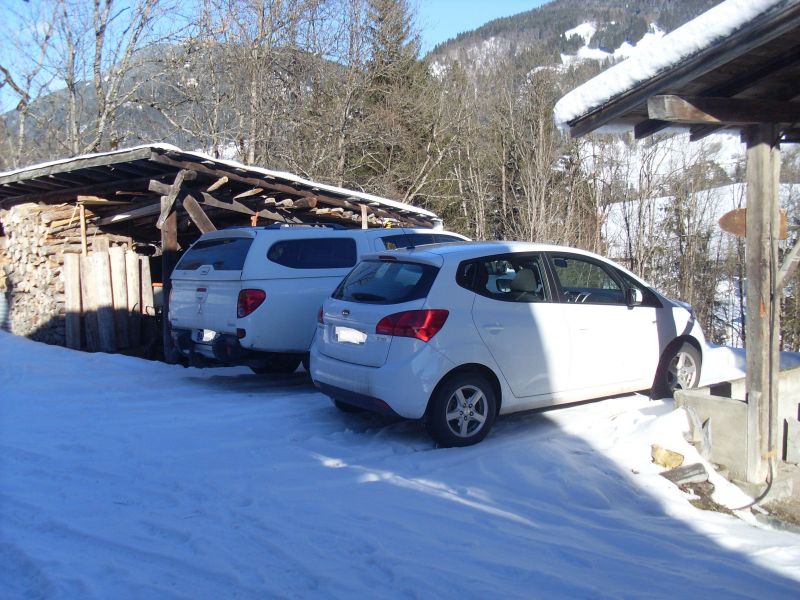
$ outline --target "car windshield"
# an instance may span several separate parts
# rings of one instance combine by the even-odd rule
[[[418,299],[426,296],[438,272],[438,268],[424,264],[396,261],[372,260],[359,263],[334,291],[333,298],[355,302],[382,304],[396,304]]]

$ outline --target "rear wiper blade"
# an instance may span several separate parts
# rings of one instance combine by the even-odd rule
[[[385,301],[386,298],[378,295],[366,293],[355,293],[351,296],[357,300],[372,301]]]

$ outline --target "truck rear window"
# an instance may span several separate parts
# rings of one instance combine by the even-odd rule
[[[211,265],[216,270],[241,270],[252,242],[252,238],[223,238],[198,241],[184,254],[176,267],[177,270],[195,270],[204,265]]]
[[[424,298],[429,291],[439,269],[434,266],[416,263],[374,260],[360,262],[340,284],[333,294],[334,298],[348,301],[379,304],[396,304]]]

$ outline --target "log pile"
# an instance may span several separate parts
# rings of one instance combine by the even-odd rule
[[[79,208],[74,204],[43,206],[35,204],[21,204],[0,212],[0,222],[5,239],[0,248],[5,264],[9,301],[9,325],[12,333],[46,343],[95,350],[113,351],[124,346],[104,344],[102,348],[97,345],[94,330],[89,331],[91,318],[87,306],[81,311],[81,297],[77,298],[77,315],[75,311],[75,284],[80,289],[81,281],[73,282],[70,291],[64,287],[71,268],[65,268],[65,256],[72,267],[71,277],[75,277],[75,264],[80,265],[84,247],[89,253],[82,260],[94,263],[92,254],[104,252],[108,260],[108,249],[113,249],[112,254],[123,253],[122,277],[126,278],[124,253],[133,249],[131,238],[104,233],[95,226],[82,227]],[[122,338],[126,345],[130,345],[130,336],[126,331]],[[140,261],[136,260],[136,277],[140,274]],[[140,299],[136,304],[136,312],[141,311],[142,303]],[[120,321],[119,327],[127,330],[127,324]],[[126,298],[123,311],[128,312],[128,302]],[[67,309],[68,295],[73,308]],[[93,290],[93,283],[89,283],[88,290]],[[93,216],[87,208],[86,217]],[[114,302],[111,309],[120,308]],[[117,338],[112,331],[112,340]]]

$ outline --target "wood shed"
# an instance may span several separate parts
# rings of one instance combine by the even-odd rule
[[[158,325],[161,315],[160,295],[168,291],[169,275],[180,253],[205,231],[234,226],[256,226],[274,223],[333,223],[353,228],[404,226],[439,228],[442,221],[430,211],[374,195],[311,181],[292,174],[242,164],[162,144],[154,144],[116,151],[75,157],[0,173],[0,264],[3,301],[0,327],[44,342],[77,348],[158,355],[162,336]]]

